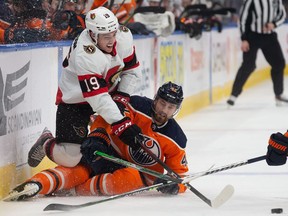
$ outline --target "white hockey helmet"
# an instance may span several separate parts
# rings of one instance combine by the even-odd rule
[[[118,30],[119,26],[118,20],[116,16],[108,9],[104,7],[99,7],[95,9],[90,11],[86,14],[85,20],[85,24],[87,29],[92,31],[95,34],[96,38],[98,34],[103,34],[112,32]]]

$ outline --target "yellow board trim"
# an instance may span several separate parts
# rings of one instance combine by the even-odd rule
[[[56,166],[56,164],[51,161],[46,157],[45,157],[41,163],[35,168],[31,168],[27,165],[17,169],[15,164],[11,164],[1,167],[0,168],[0,177],[1,175],[0,182],[0,199],[3,199],[14,187],[30,178],[32,176],[41,171],[45,169],[52,168]]]
[[[0,182],[0,196],[1,200],[5,196],[7,195],[11,188],[11,185],[14,185],[16,180],[15,178],[16,174],[16,165],[14,164],[10,164],[2,167],[0,167],[0,177],[1,175]]]

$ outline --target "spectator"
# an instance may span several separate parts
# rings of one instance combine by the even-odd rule
[[[13,22],[4,32],[4,37],[2,37],[2,43],[26,43],[43,41],[48,40],[49,32],[45,26],[45,21],[47,13],[42,7],[42,0],[24,0],[26,1],[18,0],[12,0],[12,6],[15,18]]]
[[[12,11],[12,0],[8,0],[11,2],[6,3],[2,0],[1,2],[0,0],[0,45],[2,42],[3,44],[5,40],[4,37],[5,31],[11,24],[14,20],[15,19],[14,15]]]
[[[51,0],[42,0],[42,9],[46,11],[47,15],[46,14],[46,19],[49,19],[49,15],[51,10]]]
[[[7,28],[11,23],[13,21],[14,17],[12,9],[13,9],[12,4],[12,0],[7,1],[7,3],[3,0],[1,0],[0,3],[0,28],[4,28],[5,30],[5,26]],[[4,24],[1,23],[4,22]]]
[[[76,11],[77,5],[76,0],[63,0],[62,5],[58,11],[56,11],[51,21],[50,29],[51,35],[50,39],[53,40],[72,40],[78,36],[85,28],[85,15],[83,14],[77,14]]]
[[[59,10],[61,5],[60,4],[60,0],[51,0],[50,8],[48,13],[47,16],[49,20],[52,20],[56,12],[57,11]]]
[[[115,14],[119,21],[119,23],[126,24],[129,22],[130,23],[131,23],[135,20],[133,20],[133,15],[134,11],[136,8],[136,1],[134,0],[128,0],[130,1],[126,3],[125,1],[119,0],[115,0],[111,1],[105,0],[94,0],[92,5],[90,9],[94,9],[101,6],[104,6],[108,8],[111,8],[111,11]]]
[[[76,7],[75,11],[77,15],[85,15],[86,13],[85,14],[86,5],[88,1],[89,0],[77,0],[76,5]]]

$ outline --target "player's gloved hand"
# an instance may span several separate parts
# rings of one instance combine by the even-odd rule
[[[110,139],[104,128],[97,128],[89,134],[85,141],[82,144],[80,148],[80,150],[83,156],[86,160],[90,164],[100,159],[100,156],[95,156],[94,153],[95,151],[99,151],[109,154]]]
[[[145,25],[139,22],[132,22],[134,23],[129,23],[126,25],[130,30],[132,34],[136,34],[145,35],[154,34],[154,32],[150,30],[147,29]]]
[[[130,118],[126,117],[125,117],[119,121],[114,123],[111,125],[113,133],[119,137],[121,141],[135,150],[139,149],[143,140],[143,136],[141,134],[142,131],[141,130],[137,125],[132,123]]]
[[[165,193],[163,194],[177,195],[179,192],[179,187],[178,183],[175,183],[170,185],[164,186],[163,187],[156,189],[160,192]],[[158,178],[154,181],[154,184],[163,183],[163,184],[167,184],[167,180],[162,179]]]
[[[276,166],[285,164],[287,160],[288,144],[288,130],[284,135],[278,132],[271,135],[268,143],[269,143],[267,150],[266,159],[267,164],[271,166]]]
[[[112,98],[117,105],[121,113],[124,115],[124,110],[125,112],[126,107],[130,100],[130,95],[126,93],[118,91],[117,91],[112,94]]]

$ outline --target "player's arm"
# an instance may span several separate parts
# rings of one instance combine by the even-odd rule
[[[180,176],[185,176],[185,175],[188,171],[188,167],[185,150],[175,146],[176,147],[174,147],[170,149],[168,154],[166,154],[165,159],[165,163],[174,171]],[[180,184],[179,185],[179,193],[181,193],[185,192],[186,188],[184,185]]]
[[[90,105],[95,112],[103,117],[105,121],[111,125],[113,133],[119,137],[123,143],[128,145],[133,148],[139,148],[138,140],[141,140],[141,135],[140,137],[141,130],[138,126],[132,123],[131,119],[122,115],[116,104],[108,93],[108,89],[107,84],[103,76],[98,73],[91,73],[90,74],[88,70],[87,73],[83,75],[78,75],[78,79],[83,96]]]
[[[184,176],[188,171],[188,167],[186,158],[186,154],[184,148],[181,148],[178,144],[173,141],[169,140],[168,140],[164,143],[165,147],[164,145],[163,147],[163,142],[161,148],[165,149],[164,154],[165,160],[165,164],[169,167],[176,173],[180,176]],[[163,193],[175,195],[179,193],[182,193],[186,191],[186,187],[182,184],[173,184],[158,190],[162,192]],[[155,183],[153,184],[162,182],[163,183],[167,182],[167,181],[160,179],[156,179]]]
[[[282,2],[278,4],[278,8],[276,10],[277,15],[276,16],[273,21],[273,23],[275,27],[275,28],[284,23],[286,18],[286,11],[284,6]]]
[[[133,37],[130,31],[127,27],[121,26],[119,32],[117,40],[117,49],[119,50],[119,54],[123,58],[124,66],[120,75],[121,79],[121,83],[120,81],[118,88],[118,91],[126,93],[130,95],[133,94],[137,85],[141,80],[141,72],[139,68],[139,62],[137,58],[135,48],[133,45]]]
[[[252,14],[251,10],[252,0],[246,0],[243,4],[242,8],[241,6],[240,15],[239,25],[241,37],[241,41],[249,39],[248,38],[248,34],[247,36],[248,30],[249,22],[251,22],[251,14]]]

